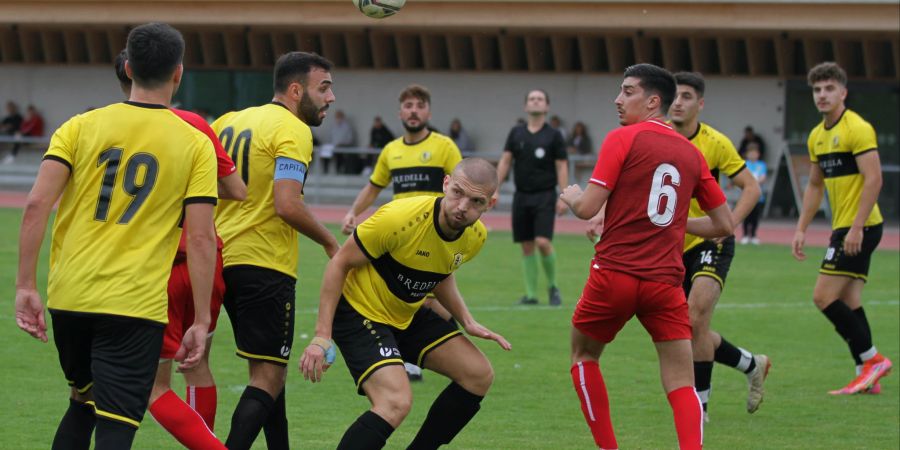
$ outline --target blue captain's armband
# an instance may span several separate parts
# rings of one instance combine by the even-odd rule
[[[307,174],[308,168],[306,164],[290,158],[284,157],[277,157],[275,163],[274,180],[288,179],[297,181],[303,184],[305,181]]]

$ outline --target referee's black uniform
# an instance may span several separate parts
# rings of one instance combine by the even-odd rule
[[[555,215],[555,207],[558,197],[556,187],[558,183],[556,164],[558,160],[567,161],[566,145],[560,132],[545,123],[537,133],[531,133],[525,124],[516,125],[509,134],[503,151],[512,153],[514,179],[516,190],[513,201],[512,214],[513,237],[515,242],[533,241],[537,235],[552,240]]]

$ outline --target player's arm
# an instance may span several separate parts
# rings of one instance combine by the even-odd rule
[[[348,239],[340,249],[326,265],[321,289],[318,313],[315,330],[314,342],[309,344],[305,350],[300,360],[299,367],[305,379],[315,382],[320,381],[323,373],[328,366],[325,360],[325,348],[319,342],[330,343],[335,312],[339,301],[345,280],[350,270],[355,267],[360,267],[370,262],[354,239]]]
[[[760,184],[748,169],[745,167],[736,174],[731,177],[732,182],[741,189],[741,192],[732,214],[736,225],[742,222],[752,211],[758,202],[761,192]]]
[[[337,241],[330,231],[320,224],[308,209],[302,199],[302,192],[303,182],[294,178],[280,178],[276,176],[273,189],[274,203],[276,214],[289,225],[323,247],[329,258],[335,255],[339,247]]]
[[[686,232],[690,234],[708,239],[714,239],[729,236],[733,233],[734,225],[740,221],[734,221],[733,216],[726,202],[719,206],[710,210],[705,211],[708,216],[697,218],[689,218],[686,227]]]
[[[816,163],[812,163],[810,167],[810,173],[808,183],[804,192],[800,215],[792,242],[792,253],[795,258],[800,261],[805,260],[806,256],[803,250],[805,242],[805,233],[808,227],[818,210],[824,194],[824,174],[821,169]]]
[[[456,321],[462,325],[467,334],[481,338],[496,341],[503,349],[510,350],[511,346],[507,340],[502,336],[481,325],[473,318],[464,301],[459,291],[453,274],[451,274],[436,286],[433,292],[437,298],[438,302],[448,310]]]
[[[64,191],[71,172],[68,165],[53,159],[45,159],[40,166],[35,183],[26,200],[19,239],[19,259],[16,283],[15,312],[18,327],[43,342],[47,342],[46,325],[42,300],[36,286],[36,278],[37,264],[47,224],[54,205]]]
[[[236,171],[232,173],[223,177],[218,179],[218,198],[223,199],[241,201],[245,200],[247,195],[247,187]]]
[[[561,195],[560,198],[573,212],[575,216],[581,219],[586,220],[594,218],[601,210],[610,196],[611,191],[593,183],[589,183],[583,193],[581,189],[578,185],[571,185],[566,188]]]
[[[346,235],[350,235],[357,224],[356,221],[357,217],[371,206],[383,188],[370,182],[365,185],[355,199],[350,209],[342,221],[342,233]]]
[[[882,174],[880,160],[877,150],[870,150],[855,156],[858,168],[864,180],[858,206],[858,210],[850,229],[847,234],[844,241],[844,250],[850,257],[860,253],[863,236],[863,227],[878,199],[882,186]]]
[[[501,187],[505,181],[510,169],[512,162],[512,152],[508,151],[504,151],[502,154],[497,167],[498,182],[498,186],[493,196],[495,198],[499,198],[499,194]]]
[[[555,168],[560,192],[564,191],[568,185],[568,160],[564,159],[555,159]],[[556,208],[557,214],[561,215],[565,213],[567,205],[560,199],[557,200]]]
[[[208,331],[211,320],[209,303],[211,298],[216,260],[216,237],[214,227],[214,202],[193,202],[188,198],[185,205],[185,226],[187,262],[192,291],[194,311],[194,322],[184,334],[181,345],[175,356],[176,361],[181,361],[178,369],[185,370],[194,367],[200,360],[205,352]]]

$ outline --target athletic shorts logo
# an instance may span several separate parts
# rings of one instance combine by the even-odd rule
[[[535,154],[536,158],[541,159],[543,159],[546,154],[546,150],[541,147],[540,147],[535,150]]]
[[[381,356],[387,358],[387,357],[396,356],[400,357],[400,353],[397,348],[393,348],[381,347],[379,350]]]
[[[289,357],[291,349],[287,346],[282,346],[280,350],[281,355],[286,358]]]

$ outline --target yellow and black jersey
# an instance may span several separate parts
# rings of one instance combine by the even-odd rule
[[[824,179],[832,214],[832,229],[850,228],[859,210],[859,202],[862,192],[864,181],[856,162],[856,156],[872,151],[877,151],[877,140],[874,128],[855,112],[846,109],[833,127],[826,128],[823,121],[811,131],[808,141],[808,148],[811,161],[820,167],[824,175]],[[871,226],[883,223],[879,207],[875,204],[864,225]]]
[[[734,177],[746,168],[745,162],[740,156],[730,139],[720,132],[707,124],[701,122],[693,136],[689,138],[690,142],[700,150],[714,178],[719,179],[719,174],[723,173],[730,177]],[[691,199],[689,214],[690,218],[704,217],[706,215],[696,199]],[[689,234],[685,234],[685,242],[683,251],[686,252],[702,242],[703,238]]]
[[[394,199],[404,198],[422,195],[443,196],[443,182],[444,176],[451,173],[454,168],[462,159],[460,151],[454,142],[448,137],[433,131],[419,143],[409,144],[403,141],[403,137],[396,139],[385,146],[380,154],[370,179],[370,183],[382,189],[393,184]]]
[[[369,218],[357,227],[353,235],[357,244],[371,262],[365,266],[352,269],[347,276],[342,293],[353,308],[368,319],[402,329],[406,329],[426,296],[442,281],[463,264],[475,257],[481,249],[487,237],[486,227],[479,221],[467,228],[458,237],[450,238],[441,233],[438,223],[442,199],[429,196],[420,196],[393,201],[381,207]]]
[[[244,201],[222,201],[216,212],[216,227],[224,243],[223,254],[224,266],[249,265],[271,269],[296,278],[298,259],[298,232],[279,217],[275,212],[273,188],[276,170],[276,159],[280,164],[297,165],[305,175],[312,157],[313,145],[311,129],[284,106],[277,102],[225,114],[211,125],[226,150],[230,155],[247,186],[247,195]]]
[[[167,282],[181,233],[180,226],[184,204],[205,202],[215,204],[217,197],[216,156],[210,139],[162,105],[126,102],[111,105],[74,117],[65,123],[54,133],[44,159],[58,161],[68,166],[71,172],[61,200],[53,228],[48,289],[48,307],[56,310],[119,315],[167,323]]]

